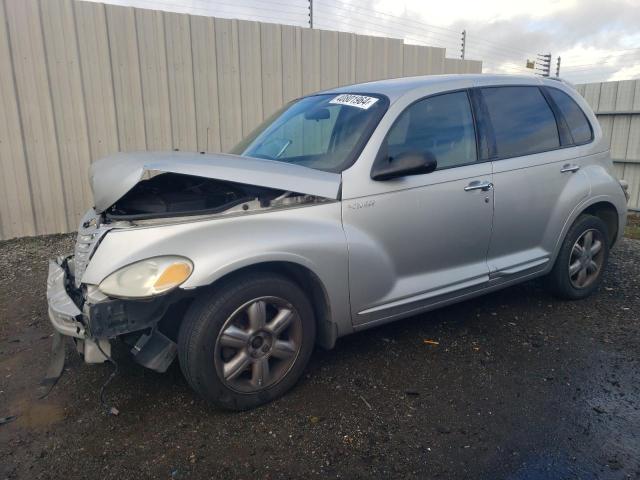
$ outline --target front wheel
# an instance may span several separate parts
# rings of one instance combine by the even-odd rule
[[[549,285],[552,292],[558,297],[572,300],[585,298],[597,289],[602,280],[603,271],[607,264],[609,255],[608,230],[606,224],[597,217],[585,214],[579,217],[571,227],[562,245],[553,269],[549,275]]]
[[[194,390],[218,406],[236,410],[250,409],[279,397],[294,385],[302,373],[312,352],[315,340],[315,321],[312,307],[306,295],[296,284],[285,277],[274,274],[253,274],[224,283],[212,296],[203,296],[197,299],[187,313],[179,334],[178,345],[180,363],[183,373]]]

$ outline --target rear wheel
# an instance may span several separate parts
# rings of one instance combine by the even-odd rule
[[[251,408],[275,399],[291,388],[299,378],[311,354],[315,340],[315,321],[311,304],[302,290],[288,278],[273,274],[254,274],[224,283],[212,296],[204,296],[196,300],[188,312],[181,327],[178,342],[180,364],[184,374],[191,386],[205,398],[222,407],[239,410]]]
[[[559,297],[569,299],[581,299],[587,297],[597,289],[602,280],[602,275],[608,260],[609,250],[607,226],[602,220],[594,216],[585,214],[579,217],[570,229],[563,243],[553,269],[549,276],[551,291]]]

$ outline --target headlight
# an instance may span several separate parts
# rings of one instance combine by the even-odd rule
[[[162,256],[148,259],[131,264],[120,269],[111,274],[100,283],[99,288],[102,292],[109,296],[129,298],[144,298],[164,293],[178,286],[188,279],[193,270],[193,263],[186,258],[177,256]]]

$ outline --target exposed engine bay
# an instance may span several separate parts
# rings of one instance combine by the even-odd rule
[[[310,202],[320,200],[314,197],[275,189],[189,175],[170,173],[164,173],[140,182],[104,212],[109,220],[138,220],[196,215],[210,215],[234,210],[243,211]]]

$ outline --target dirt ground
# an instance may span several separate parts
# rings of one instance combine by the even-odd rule
[[[531,282],[464,303],[341,339],[333,351],[316,350],[302,382],[283,399],[249,413],[229,413],[210,408],[190,391],[176,364],[165,375],[148,371],[130,361],[124,349],[115,350],[122,370],[107,391],[108,400],[120,409],[120,416],[106,416],[98,401],[99,388],[111,372],[111,365],[85,366],[69,347],[66,371],[48,399],[36,400],[35,389],[47,366],[51,340],[44,295],[47,258],[71,251],[73,236],[53,236],[0,243],[0,417],[18,416],[13,422],[0,425],[0,478],[38,479],[43,478],[234,478],[257,479],[310,477],[357,478],[590,479],[640,479],[640,241],[627,239],[614,251],[603,287],[591,298],[578,302],[556,301],[543,288],[542,281]]]

